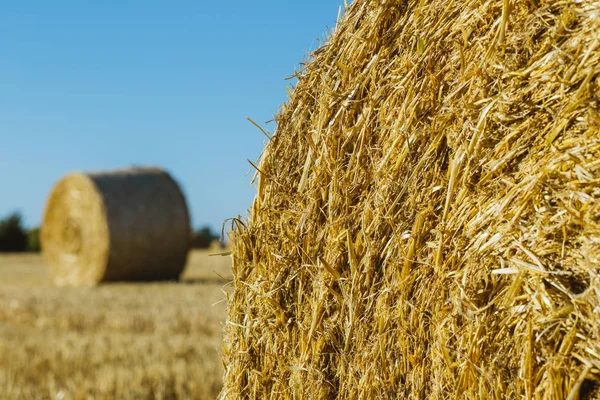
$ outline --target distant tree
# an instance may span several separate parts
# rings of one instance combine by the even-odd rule
[[[219,239],[219,235],[213,233],[210,227],[205,226],[193,232],[192,237],[192,243],[190,247],[200,249],[205,249],[210,247],[212,242]]]
[[[22,226],[22,217],[17,211],[0,221],[0,252],[24,252],[27,248],[27,234],[25,230]]]
[[[29,230],[27,234],[27,251],[32,252],[40,252],[41,250],[40,231],[40,227]]]

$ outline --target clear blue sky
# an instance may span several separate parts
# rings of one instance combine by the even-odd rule
[[[169,170],[184,187],[195,227],[207,224],[219,230],[223,220],[240,214],[245,215],[254,195],[247,159],[256,160],[263,146],[265,137],[244,118],[248,115],[260,124],[270,120],[287,97],[285,78],[293,73],[295,67],[335,23],[342,0],[270,1],[229,1],[225,2],[128,0],[118,1],[18,0],[0,4],[0,217],[16,210],[22,211],[27,227],[40,224],[46,198],[53,184],[66,173],[79,170],[97,170],[141,164],[159,165]],[[272,123],[266,126],[272,132],[276,126]]]

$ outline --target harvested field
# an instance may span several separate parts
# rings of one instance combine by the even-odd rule
[[[142,284],[116,283],[94,288],[54,287],[47,274],[47,269],[38,255],[0,255],[0,377],[0,399],[10,399],[214,399],[221,388],[222,365],[218,351],[221,345],[222,327],[226,312],[223,289],[231,275],[229,257],[208,257],[208,251],[194,251],[190,255],[182,282]]]

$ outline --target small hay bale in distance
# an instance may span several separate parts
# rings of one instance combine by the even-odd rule
[[[238,222],[233,236],[234,290],[230,297],[224,349],[225,372],[223,398],[343,399],[600,399],[600,2],[596,0],[537,1],[354,0],[326,43],[303,66],[292,94],[277,117],[277,128],[258,165],[258,191],[247,221]]]
[[[73,173],[60,180],[53,189],[48,199],[43,220],[41,237],[44,257],[48,265],[51,277],[57,285],[91,286],[110,281],[139,281],[174,280],[178,278],[186,263],[190,240],[189,212],[183,194],[175,180],[166,172],[158,168],[142,167],[95,173]]]

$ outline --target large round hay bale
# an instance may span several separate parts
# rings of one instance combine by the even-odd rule
[[[184,197],[178,185],[168,173],[157,168],[132,168],[123,170],[94,173],[76,173],[68,175],[58,182],[52,191],[46,206],[41,233],[43,252],[54,282],[59,285],[92,285],[108,281],[137,281],[177,279],[185,266],[190,240],[189,214]]]
[[[225,339],[223,398],[353,399],[598,398],[600,369],[600,2],[596,0],[487,0],[355,0],[323,47],[317,50],[299,73],[293,95],[277,117],[277,129],[258,166],[258,192],[247,221],[239,221],[233,234],[234,280]]]

